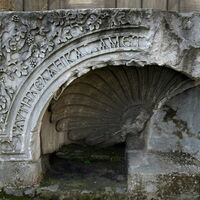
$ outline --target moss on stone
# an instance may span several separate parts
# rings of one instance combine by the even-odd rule
[[[25,197],[21,196],[23,197],[19,196],[21,197],[10,195],[4,194],[6,193],[2,191],[1,193],[0,191],[0,200],[30,200],[30,197]]]
[[[200,195],[200,186],[199,188],[200,182],[200,177],[198,176],[191,176],[186,174],[182,174],[174,173],[173,174],[165,175],[159,175],[157,179],[157,187],[158,189],[157,196],[163,199],[165,199],[168,197],[176,196],[181,195],[185,193],[190,194],[192,199],[192,196],[196,195]]]

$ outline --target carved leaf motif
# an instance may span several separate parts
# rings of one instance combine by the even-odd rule
[[[89,30],[92,30],[90,31],[94,30],[98,30],[99,29],[101,24],[102,24],[102,20],[96,15],[92,14],[93,15],[90,15],[86,23],[87,23],[87,24],[89,28]]]
[[[119,12],[117,11],[112,17],[112,25],[114,26],[118,26],[122,24],[122,25],[127,23],[126,17],[126,13],[123,11],[124,12],[120,11]]]
[[[0,134],[1,136],[1,131],[3,131],[5,124],[6,116],[8,112],[11,102],[14,92],[14,89],[10,87],[8,87],[5,85],[5,81],[4,78],[1,78],[0,83]]]
[[[130,24],[136,24],[140,26],[141,20],[148,18],[145,15],[141,17],[141,12],[132,12],[128,10],[120,11],[122,10],[90,10],[92,11],[84,10],[82,11],[71,10],[67,11],[60,11],[41,14],[42,13],[33,13],[24,17],[16,14],[3,18],[0,23],[5,25],[0,34],[2,40],[0,45],[2,54],[0,56],[2,65],[5,64],[12,67],[2,70],[6,73],[10,75],[9,76],[21,78],[28,75],[35,66],[51,52],[54,50],[55,46],[63,44],[84,33],[88,33],[90,31],[95,31],[106,27]],[[24,65],[28,67],[20,67]]]
[[[60,29],[58,30],[56,36],[55,40],[55,44],[60,44],[68,41],[73,38],[72,33],[71,35],[71,31],[69,27],[64,27],[66,28]]]

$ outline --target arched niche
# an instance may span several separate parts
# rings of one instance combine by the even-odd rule
[[[167,101],[178,94],[194,86],[194,81],[187,77],[171,69],[157,66],[131,67],[121,65],[119,66],[109,66],[89,71],[89,72],[71,82],[66,88],[60,88],[60,90],[50,103],[49,107],[45,114],[41,128],[42,148],[44,154],[53,152],[58,149],[63,144],[74,143],[89,146],[98,146],[102,147],[109,146],[122,142],[126,142],[127,138],[130,134],[134,136],[135,143],[131,143],[132,148],[136,148],[140,146],[139,141],[143,139],[143,146],[139,147],[142,149],[147,147],[145,136],[148,139],[148,134],[143,133],[145,127],[155,112]]]

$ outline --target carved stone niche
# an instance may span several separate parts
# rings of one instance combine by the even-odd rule
[[[10,12],[0,13],[1,28],[0,57],[0,187],[11,186],[29,186],[40,182],[43,170],[41,158],[43,154],[54,151],[62,144],[70,142],[82,142],[88,145],[110,145],[125,140],[127,144],[128,188],[130,192],[139,189],[148,193],[156,194],[164,188],[170,188],[170,183],[182,174],[186,176],[194,175],[193,186],[200,172],[198,143],[199,145],[199,111],[199,90],[200,66],[200,26],[199,22],[200,18],[198,13],[184,15],[172,12],[162,12],[157,10],[119,9],[92,9],[90,10],[61,10],[41,12]],[[80,100],[84,106],[69,106],[74,103],[78,104]],[[94,124],[99,126],[95,130],[88,128]],[[52,142],[56,134],[60,134],[56,142]],[[51,113],[46,112],[50,102]],[[194,160],[187,162],[186,157]],[[83,123],[88,126],[83,130]],[[43,127],[48,127],[48,134]],[[41,138],[46,137],[46,144]],[[94,91],[94,87],[98,88],[98,92]],[[86,120],[84,113],[90,118]],[[161,187],[164,182],[168,184]],[[82,81],[88,83],[82,85]],[[70,95],[74,92],[79,94]],[[96,109],[94,114],[91,110]]]

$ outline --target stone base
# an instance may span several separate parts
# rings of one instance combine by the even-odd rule
[[[175,152],[166,153],[162,152],[148,152],[136,150],[127,151],[128,172],[128,189],[129,193],[138,196],[140,193],[145,199],[158,198],[171,199],[182,196],[181,198],[185,199],[184,194],[185,196],[189,195],[198,196],[200,195],[200,187],[199,189],[200,181],[200,167],[198,167],[198,163],[195,163],[195,160],[183,154]]]
[[[0,188],[5,187],[25,187],[32,186],[39,183],[41,181],[42,177],[42,168],[41,159],[38,159],[40,160],[34,162],[26,161],[6,162],[0,162]]]

